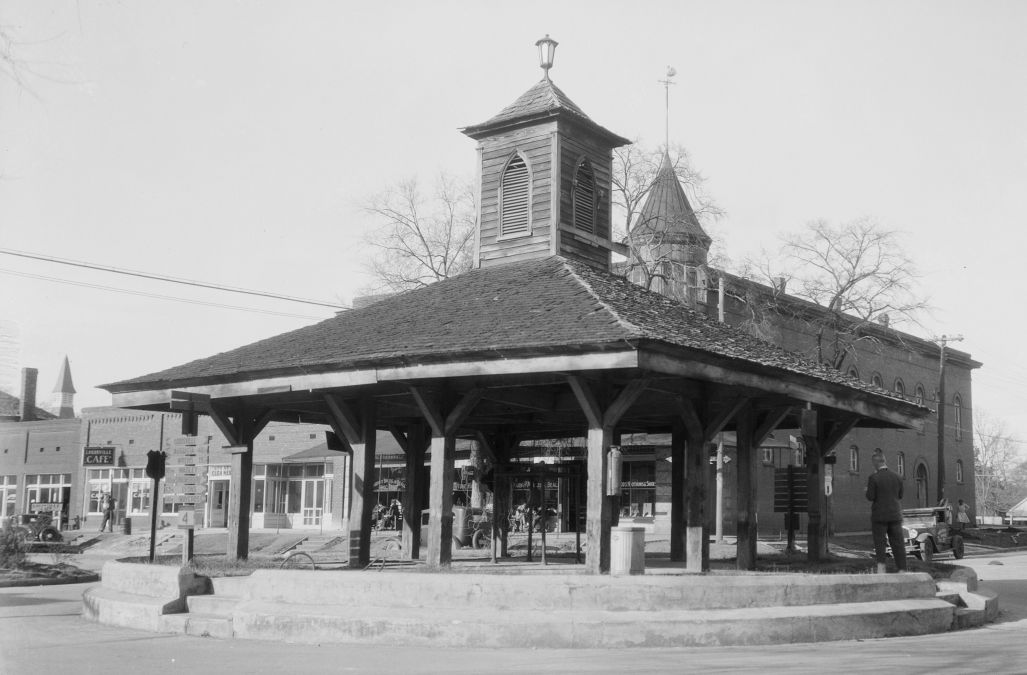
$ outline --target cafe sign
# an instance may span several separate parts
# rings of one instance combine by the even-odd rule
[[[113,466],[115,449],[112,445],[102,447],[84,447],[83,466]]]

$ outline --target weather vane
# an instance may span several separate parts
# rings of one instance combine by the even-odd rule
[[[669,86],[677,84],[670,79],[677,75],[675,68],[668,66],[666,73],[666,79],[657,81],[665,86],[665,149],[669,154]]]

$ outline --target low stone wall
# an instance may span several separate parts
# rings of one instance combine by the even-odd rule
[[[212,593],[212,585],[209,578],[197,575],[185,568],[152,564],[109,561],[103,565],[101,575],[102,585],[87,590],[83,595],[83,617],[104,624],[144,629],[159,632],[163,629],[162,617],[166,615],[187,612],[187,596]]]

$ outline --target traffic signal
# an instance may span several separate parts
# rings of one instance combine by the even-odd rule
[[[147,465],[145,471],[146,475],[153,479],[162,479],[165,475],[165,467],[166,453],[162,451],[152,450],[147,452]]]

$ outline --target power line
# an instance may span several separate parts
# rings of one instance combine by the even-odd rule
[[[61,283],[65,284],[133,295],[213,307],[277,316],[315,320],[322,320],[326,317],[317,317],[238,306],[190,299],[106,286],[101,285],[15,271],[0,268],[0,273]]]
[[[0,253],[25,258],[102,271],[130,276],[217,290],[327,307],[335,309],[348,309],[350,308],[336,303],[329,303],[273,293],[216,284],[181,278],[167,276],[73,260],[16,250],[0,248]]]

